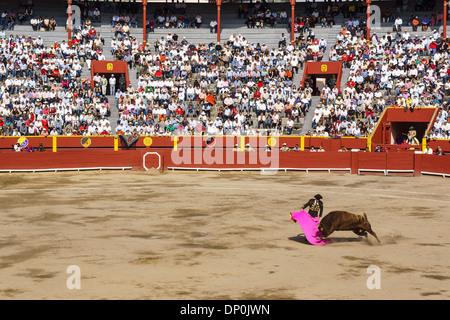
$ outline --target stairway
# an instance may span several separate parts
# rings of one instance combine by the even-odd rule
[[[304,122],[302,127],[301,134],[299,134],[303,136],[307,134],[310,129],[312,132],[312,120],[314,116],[314,112],[317,107],[318,106],[320,101],[320,97],[318,96],[313,96],[312,99],[311,105],[309,108],[309,110],[304,119]]]
[[[116,132],[116,128],[118,124],[119,116],[119,111],[117,107],[115,96],[111,95],[107,96],[107,97],[110,107],[110,113],[111,113],[109,118],[111,129],[111,134],[115,134]]]

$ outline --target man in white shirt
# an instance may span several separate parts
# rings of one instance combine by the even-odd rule
[[[217,24],[218,24],[216,20],[213,18],[210,23],[210,33],[217,33]]]
[[[116,83],[116,79],[114,75],[115,74],[112,74],[109,80],[110,90],[110,95],[115,95],[116,91],[115,90]]]
[[[294,122],[290,116],[286,124],[287,132],[288,135],[292,134],[292,131],[294,127]]]
[[[322,37],[319,41],[319,49],[325,52],[327,45],[327,41]]]
[[[394,23],[394,31],[400,31],[403,23],[403,20],[399,17],[401,16],[398,16]]]
[[[32,25],[33,31],[37,31],[38,22],[37,18],[33,16],[30,20],[30,24]]]

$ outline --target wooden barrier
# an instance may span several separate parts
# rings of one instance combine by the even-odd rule
[[[16,137],[4,137],[0,139],[0,170],[22,170],[64,168],[131,168],[135,170],[142,170],[154,167],[164,170],[168,168],[205,169],[258,169],[320,171],[346,171],[356,174],[405,174],[419,176],[423,172],[450,175],[450,156],[422,155],[409,150],[398,152],[364,152],[368,139],[333,139],[291,136],[271,137],[223,137],[191,136],[169,137],[140,137],[136,144],[128,148],[116,136],[68,137],[45,137],[33,136],[25,138],[35,149],[41,142],[47,150],[43,152],[14,152],[12,146],[20,139]],[[305,150],[284,152],[279,150],[285,143],[290,147],[301,144]],[[326,152],[309,152],[309,147],[321,143]],[[360,152],[340,152],[336,151],[343,145]],[[248,143],[255,150],[250,152],[244,151]],[[271,146],[272,151],[265,151],[267,145]],[[23,142],[25,137],[20,137]]]
[[[346,138],[334,139],[321,137],[281,136],[217,136],[213,137],[207,136],[141,136],[138,140],[131,148],[135,149],[142,148],[173,148],[174,146],[193,145],[197,147],[206,147],[210,145],[217,147],[234,147],[237,143],[240,147],[248,143],[253,144],[257,141],[257,147],[264,148],[267,144],[272,148],[281,148],[285,142],[289,148],[293,148],[297,145],[308,150],[313,146],[317,149],[320,145],[327,151],[337,151],[343,146],[349,149],[357,149],[364,150],[368,145],[368,138]],[[56,140],[51,136],[44,137],[40,136],[0,137],[0,150],[12,150],[12,145],[16,144],[20,138],[25,139],[35,147],[42,143],[45,148],[52,148],[55,141],[57,149],[109,148],[115,149],[115,139],[117,139],[117,149],[129,149],[123,141],[117,137],[110,135],[104,136],[56,136]]]

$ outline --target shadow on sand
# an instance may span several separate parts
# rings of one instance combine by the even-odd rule
[[[336,243],[359,242],[361,242],[365,240],[364,238],[360,237],[343,237],[345,238],[339,237],[341,238],[327,238],[331,240],[331,244]],[[299,234],[296,236],[287,238],[290,240],[304,244],[311,245],[304,234]]]

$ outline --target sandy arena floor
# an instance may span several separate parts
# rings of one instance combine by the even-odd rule
[[[361,176],[347,174],[297,173],[281,173],[274,175],[262,175],[258,173],[132,172],[107,172],[0,174],[0,299],[303,299],[450,299],[450,293],[450,208],[450,181],[442,178],[427,176],[416,178],[409,177]],[[289,212],[298,210],[315,193],[323,194],[326,213],[333,210],[344,210],[361,214],[365,212],[383,244],[379,245],[373,237],[366,239],[349,232],[337,232],[331,235],[332,245],[318,247],[307,244],[300,227],[290,220]],[[71,264],[79,267],[81,288],[70,290],[67,286],[67,279],[75,274],[66,272]],[[380,289],[368,289],[367,281],[371,275],[367,269],[372,265],[379,267]]]

